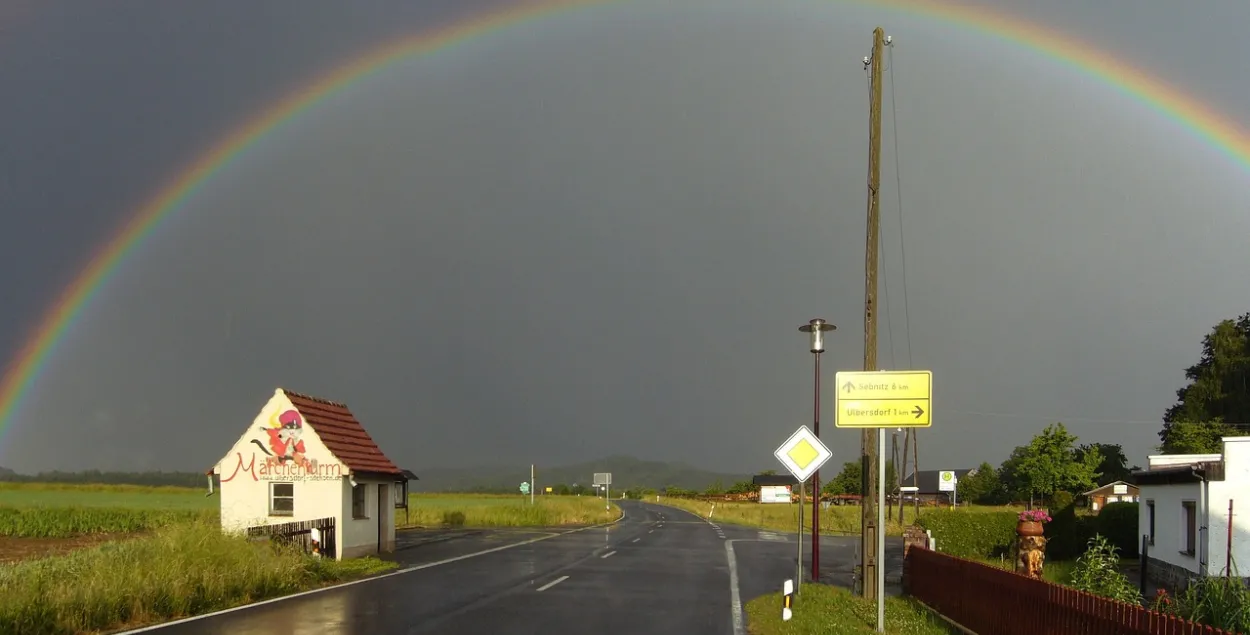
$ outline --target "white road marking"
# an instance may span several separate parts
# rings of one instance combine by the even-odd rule
[[[541,592],[546,590],[570,578],[566,575],[565,575],[541,587],[536,590],[537,592]]]
[[[617,553],[616,551],[611,551],[601,556],[601,559],[605,559]]]
[[[449,558],[442,560],[413,566],[384,574],[311,590],[251,603],[227,609],[117,633],[114,635],[130,635],[155,631],[177,625],[275,603],[373,581],[456,562],[480,556],[588,530],[613,525],[624,519],[625,513],[609,523],[590,526],[547,535],[537,538]]]
[[[654,529],[650,530],[649,529],[648,534],[655,532],[654,531]]]
[[[735,553],[733,547],[734,539],[725,542],[730,581],[732,622],[734,635],[745,635],[745,631],[739,587]]]
[[[631,542],[636,543],[638,542],[642,539],[640,538],[636,538]]]

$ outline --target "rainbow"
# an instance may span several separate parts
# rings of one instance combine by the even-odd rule
[[[405,59],[445,49],[456,44],[564,12],[618,2],[614,0],[536,0],[476,16],[439,28],[386,43],[324,74],[249,120],[200,156],[146,202],[90,260],[84,270],[57,298],[17,353],[0,382],[0,440],[11,426],[13,419],[62,338],[114,274],[120,263],[222,168],[274,130],[327,98]],[[1032,50],[1117,89],[1174,122],[1250,171],[1250,136],[1232,120],[1160,80],[1084,42],[1060,34],[1044,27],[981,8],[926,0],[828,0],[900,11],[975,30]]]

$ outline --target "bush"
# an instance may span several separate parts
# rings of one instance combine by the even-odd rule
[[[1138,533],[1139,511],[1139,504],[1130,502],[1108,503],[1099,513],[1095,522],[1097,532],[1108,539],[1112,545],[1116,547],[1120,554],[1125,557],[1137,557],[1139,553],[1140,538]]]
[[[1097,535],[1088,542],[1087,551],[1080,557],[1070,573],[1069,585],[1078,590],[1125,603],[1136,604],[1140,602],[1141,598],[1137,588],[1118,568],[1119,558],[1116,547],[1105,536]]]
[[[450,527],[461,527],[465,526],[466,516],[463,511],[448,511],[443,513],[443,524]]]
[[[1015,530],[1018,520],[1018,514],[1014,512],[977,512],[938,510],[921,515],[916,524],[932,533],[939,551],[958,557],[972,559],[999,558],[1012,553],[1016,540]]]
[[[1095,517],[1078,516],[1074,506],[1069,506],[1052,515],[1053,520],[1045,525],[1046,549],[1047,560],[1073,560],[1080,557],[1086,550],[1087,546],[1096,533]]]
[[[1064,491],[1056,491],[1051,497],[1051,506],[1055,509],[1063,509],[1073,505],[1073,496],[1071,493]]]

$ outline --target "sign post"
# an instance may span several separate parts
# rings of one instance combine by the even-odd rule
[[[928,370],[911,370],[907,371],[841,371],[835,375],[836,426],[840,428],[877,428],[877,457],[884,456],[885,428],[927,428],[931,426],[932,372]],[[878,459],[877,485],[877,530],[874,559],[877,611],[876,632],[884,632],[884,575],[881,568],[885,560],[883,532],[885,524],[885,461]],[[864,491],[865,496],[874,495]]]
[[[593,483],[596,487],[600,486],[604,487],[605,494],[604,498],[605,502],[605,510],[610,510],[610,486],[612,481],[612,477],[611,473],[595,473],[593,477]]]
[[[948,492],[951,500],[953,510],[957,505],[957,484],[958,480],[954,471],[941,471],[939,477],[939,491]]]
[[[806,425],[799,427],[774,453],[775,457],[784,465],[799,482],[800,492],[799,510],[797,575],[795,580],[796,590],[801,589],[802,573],[802,552],[804,492],[806,482],[830,457],[832,453]]]

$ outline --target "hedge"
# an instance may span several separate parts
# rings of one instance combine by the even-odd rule
[[[1139,555],[1140,539],[1138,530],[1139,508],[1137,503],[1129,502],[1116,502],[1106,504],[1096,517],[1096,524],[1097,532],[1108,539],[1118,550],[1118,554],[1122,557],[1135,557]]]
[[[942,510],[935,510],[919,517],[915,524],[932,533],[939,551],[958,557],[973,559],[998,558],[1012,553],[1016,539],[1016,528],[1019,516],[1017,512],[977,512]]]
[[[1096,516],[1077,515],[1075,506],[1069,506],[1057,512],[1052,512],[1052,521],[1045,525],[1046,549],[1046,559],[1051,560],[1075,560],[1085,553],[1089,540],[1097,533]]]

